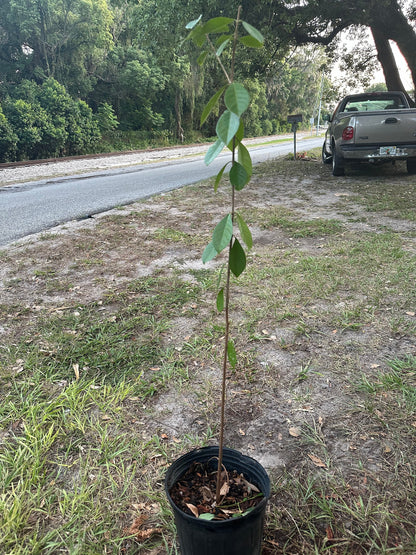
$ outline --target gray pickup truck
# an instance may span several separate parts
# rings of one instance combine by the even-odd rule
[[[397,160],[406,160],[408,174],[416,174],[416,108],[410,108],[406,96],[400,92],[375,92],[345,96],[338,105],[329,121],[322,152],[322,159],[325,164],[332,164],[332,173],[336,176],[344,175],[346,165],[365,162],[370,163],[378,163],[393,162]]]

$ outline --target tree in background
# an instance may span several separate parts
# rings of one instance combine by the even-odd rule
[[[0,112],[0,161],[31,159],[35,159],[90,152],[100,137],[98,124],[90,107],[82,100],[72,98],[63,86],[50,77],[40,85],[33,81],[25,80],[13,88],[3,101],[3,106]]]
[[[130,148],[144,146],[157,137],[159,141],[191,141],[215,135],[216,112],[212,114],[202,131],[198,124],[203,107],[217,88],[221,71],[208,61],[203,66],[199,53],[185,40],[178,44],[177,37],[183,33],[183,23],[199,16],[209,19],[215,14],[227,16],[241,5],[242,11],[265,36],[265,47],[249,57],[243,47],[237,60],[238,78],[252,94],[253,102],[247,115],[247,133],[253,135],[285,131],[287,114],[301,112],[305,121],[314,116],[322,82],[324,102],[337,92],[328,77],[341,31],[349,30],[352,42],[359,43],[358,55],[354,51],[344,55],[344,67],[349,67],[365,86],[376,61],[372,45],[363,48],[362,30],[371,31],[385,75],[388,88],[404,89],[393,60],[389,40],[396,40],[415,76],[416,50],[414,22],[416,13],[415,0],[406,9],[402,0],[346,0],[339,2],[324,0],[231,0],[226,5],[214,0],[3,0],[0,24],[0,103],[2,108],[0,146],[3,157],[50,156],[95,150],[100,133],[106,135],[106,149],[123,148],[131,136]],[[35,90],[49,82],[41,98]],[[63,108],[59,109],[52,98],[59,98]],[[64,87],[59,93],[57,85]],[[80,125],[85,116],[85,126]],[[76,104],[71,104],[66,95]]]
[[[71,95],[83,97],[93,88],[96,79],[95,70],[112,44],[110,29],[112,15],[106,0],[3,0],[2,15],[0,22],[0,68],[7,81],[14,82],[24,79],[32,79],[40,82],[51,77],[64,85]]]
[[[378,59],[383,69],[388,87],[405,90],[396,73],[397,69],[391,62],[391,53],[387,41],[392,40],[396,42],[410,69],[415,89],[416,89],[416,43],[415,16],[416,10],[414,0],[406,3],[399,0],[343,0],[343,2],[330,2],[326,0],[282,1],[276,0],[272,3],[275,9],[270,24],[271,31],[275,33],[277,44],[285,35],[288,39],[292,34],[292,40],[297,44],[305,44],[312,43],[324,45],[330,45],[345,29],[365,27],[371,30],[376,45]]]

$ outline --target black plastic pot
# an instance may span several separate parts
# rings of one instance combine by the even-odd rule
[[[174,483],[183,475],[193,462],[205,462],[213,458],[213,469],[217,468],[215,457],[218,457],[218,447],[214,446],[194,450],[177,459],[168,469],[165,479],[165,490],[174,514],[180,549],[182,555],[260,555],[261,549],[265,511],[267,502],[270,495],[270,480],[264,468],[254,459],[232,449],[224,448],[223,457],[223,464],[229,471],[236,470],[244,475],[247,480],[257,486],[264,495],[260,503],[248,514],[244,516],[221,521],[206,521],[187,514],[177,507],[171,498],[169,492]]]

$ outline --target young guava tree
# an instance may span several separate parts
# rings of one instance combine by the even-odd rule
[[[197,61],[201,66],[210,54],[214,55],[224,74],[226,82],[212,97],[205,107],[201,116],[201,125],[204,123],[214,108],[222,101],[225,109],[219,118],[216,125],[217,140],[208,150],[205,157],[205,162],[208,166],[226,147],[231,153],[230,160],[222,167],[215,179],[214,190],[216,192],[228,169],[228,178],[230,189],[230,210],[214,228],[211,241],[204,250],[202,257],[203,263],[209,262],[226,249],[227,254],[224,279],[224,285],[219,288],[216,301],[218,311],[224,312],[225,328],[222,374],[221,405],[218,470],[216,489],[216,504],[220,504],[221,494],[221,476],[224,441],[226,391],[226,373],[228,364],[235,368],[237,359],[234,343],[230,336],[230,318],[229,314],[231,273],[238,278],[246,268],[246,252],[252,248],[252,235],[244,219],[236,210],[236,192],[242,191],[252,177],[252,162],[249,152],[242,142],[244,135],[242,116],[250,104],[250,97],[245,87],[234,80],[235,73],[236,51],[238,44],[251,48],[261,48],[264,41],[262,34],[251,25],[240,19],[241,5],[235,18],[217,17],[202,23],[201,16],[186,26],[190,30],[189,37],[202,51]],[[232,51],[229,60],[229,70],[225,66],[221,57],[227,48]],[[243,36],[239,34],[241,26],[245,32]]]

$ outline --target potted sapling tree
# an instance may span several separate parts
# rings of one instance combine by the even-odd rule
[[[251,98],[245,87],[235,80],[236,51],[238,46],[261,48],[263,43],[263,37],[260,32],[240,18],[241,6],[235,19],[226,17],[216,17],[203,23],[200,18],[188,23],[189,37],[202,51],[197,63],[203,64],[208,55],[213,54],[224,74],[225,82],[209,100],[202,113],[201,124],[205,122],[212,111],[223,101],[225,107],[216,124],[217,141],[207,150],[204,163],[209,164],[226,148],[230,151],[230,158],[214,179],[214,193],[223,181],[228,182],[230,197],[230,210],[214,228],[211,240],[203,252],[202,259],[205,264],[221,254],[225,259],[225,267],[216,300],[217,309],[224,314],[225,333],[223,346],[219,436],[219,445],[196,449],[179,458],[168,469],[165,479],[165,490],[174,514],[180,548],[182,555],[253,555],[260,554],[266,505],[270,494],[270,481],[264,468],[254,459],[224,446],[224,433],[226,422],[226,378],[228,365],[235,367],[237,357],[234,343],[230,335],[230,305],[232,276],[238,278],[246,268],[246,253],[252,246],[252,236],[248,226],[236,208],[236,197],[250,181],[252,173],[252,163],[250,155],[243,143],[244,129],[242,116],[249,106]],[[223,54],[228,48],[230,52],[228,69],[223,61]]]

